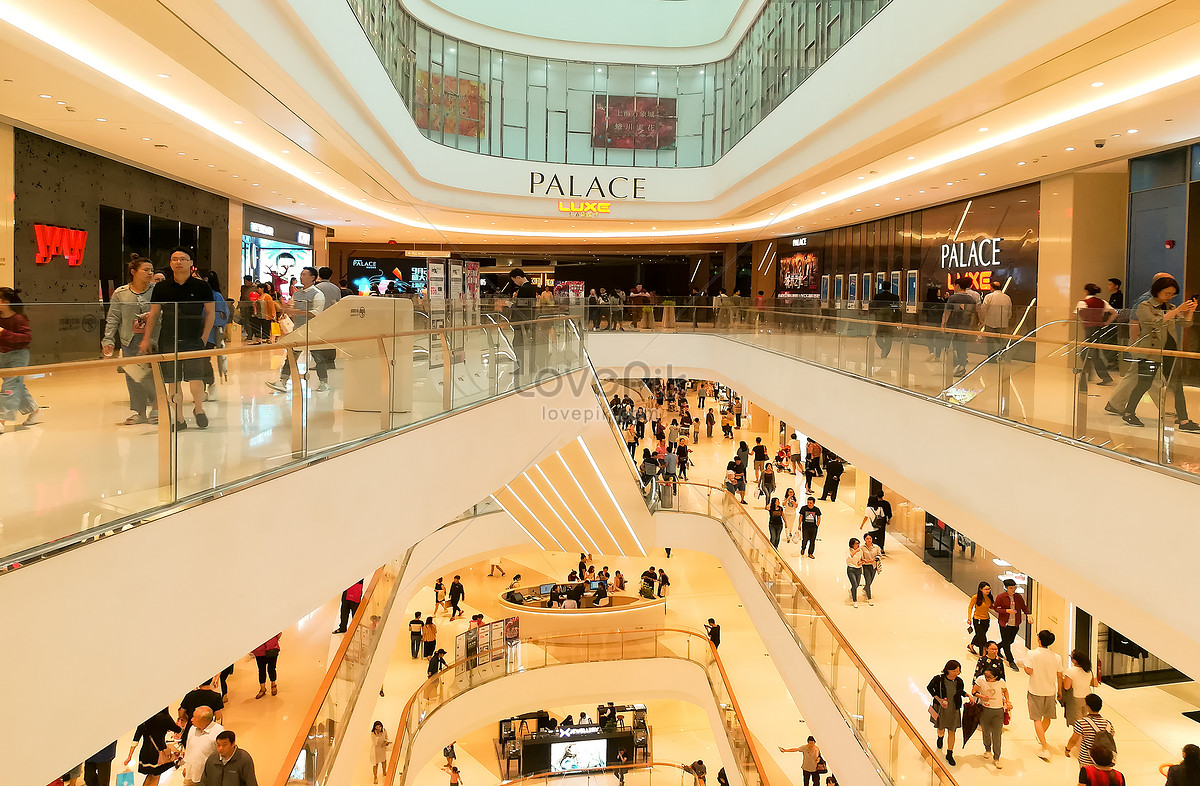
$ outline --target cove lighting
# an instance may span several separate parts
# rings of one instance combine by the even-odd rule
[[[572,529],[568,526],[566,522],[554,507],[541,492],[527,473],[522,473],[522,477],[528,482],[543,503],[560,522],[565,530],[570,534],[582,551],[587,552],[588,550]],[[596,553],[602,553],[598,546],[593,543]]]
[[[505,513],[510,517],[525,534],[529,537],[532,542],[540,548],[544,548],[540,542],[532,535],[495,495],[492,495],[491,498],[501,509]]]
[[[634,540],[642,556],[647,556],[645,549],[625,514],[624,510],[618,503],[607,481],[597,465],[590,450],[581,436],[577,436],[576,440],[583,449],[588,460],[621,518]]]
[[[597,554],[601,554],[605,552],[591,536],[587,529],[576,516],[558,492],[555,486],[544,473],[540,466],[535,466],[535,469],[545,482],[548,488],[571,518],[583,533],[585,538],[591,543]],[[556,509],[556,514],[568,530],[574,537],[574,533],[566,523],[562,516],[558,514]]]
[[[342,203],[356,207],[375,216],[422,230],[497,236],[511,234],[506,230],[437,226],[425,219],[396,216],[385,205],[358,204],[325,183],[314,179],[295,164],[231,127],[223,120],[188,102],[183,95],[165,90],[166,83],[134,72],[96,48],[93,39],[67,33],[44,5],[21,0],[0,0],[0,19],[76,61],[117,82],[192,123],[218,135],[230,143]],[[855,186],[785,212],[780,220],[789,220],[853,198],[875,189],[930,171],[1063,124],[1130,101],[1200,76],[1200,59],[1194,59],[1127,85],[1098,94],[1093,98],[1062,106],[1047,114],[926,159],[919,164],[882,174]],[[575,232],[548,231],[526,235],[532,238],[641,238],[647,233],[632,231],[605,231]],[[690,237],[712,233],[711,225],[661,231],[661,237]],[[734,231],[759,230],[774,222],[761,219],[734,225]],[[1093,87],[1102,87],[1104,82],[1092,82]]]
[[[504,487],[512,497],[546,533],[554,543],[558,546],[560,550],[566,550],[561,544],[541,521],[528,507],[513,490],[509,484]]]

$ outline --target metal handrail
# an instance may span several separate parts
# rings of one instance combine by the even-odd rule
[[[452,668],[469,661],[482,661],[492,654],[506,652],[506,646],[490,649],[449,663],[439,672],[421,683],[408,700],[401,714],[396,736],[397,742],[403,738],[415,701],[431,685],[452,672]],[[658,628],[635,631],[639,635],[657,635],[665,633],[683,634],[703,641],[711,651],[740,727],[744,730],[749,729],[717,650],[707,636],[698,632],[679,628]],[[518,641],[536,646],[542,643],[565,639],[578,639],[582,637],[593,637],[620,636],[631,631],[617,630],[555,635],[525,638]],[[384,786],[394,786],[402,745],[396,743],[393,748],[388,764]],[[746,736],[747,747],[760,778],[764,784],[768,783],[763,765],[751,736],[747,731]]]
[[[922,756],[938,774],[942,782],[957,786],[957,782],[946,765],[917,730],[915,726],[891,697],[881,683],[826,612],[821,604],[807,588],[789,563],[780,556],[778,561],[788,572],[791,583],[800,591],[833,636],[875,693],[879,697],[904,733],[918,748]],[[703,488],[718,492],[726,502],[732,502],[749,521],[755,526],[755,530],[761,534],[761,530],[739,500],[725,489],[710,484],[681,481],[681,485]],[[704,513],[674,509],[665,512],[691,513],[722,521],[719,517]],[[837,698],[830,686],[830,694]]]

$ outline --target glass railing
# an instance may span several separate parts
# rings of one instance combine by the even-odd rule
[[[739,302],[720,306],[706,304],[621,308],[615,316],[606,305],[584,316],[589,331],[607,331],[611,320],[626,330],[720,334],[731,339],[941,401],[1083,446],[1133,459],[1190,480],[1200,474],[1200,437],[1181,413],[1188,403],[1182,394],[1199,383],[1200,353],[1158,350],[1147,347],[1145,337],[1115,341],[1137,324],[1122,325],[1094,339],[1076,316],[1039,313],[1040,326],[1029,325],[1033,307],[1013,306],[1014,333],[940,327],[941,308],[898,313],[883,321],[872,311],[775,304],[762,308]],[[1138,375],[1152,373],[1151,385],[1135,410],[1142,427],[1121,418]],[[1097,355],[1114,384],[1087,379],[1096,374],[1096,364],[1083,362]],[[1107,371],[1108,362],[1119,362],[1119,372]],[[1170,366],[1170,381],[1163,385],[1163,370]]]
[[[472,689],[512,674],[567,664],[631,661],[655,658],[679,659],[695,664],[703,670],[720,712],[723,728],[735,757],[734,766],[747,786],[764,786],[767,781],[738,704],[716,651],[706,636],[695,632],[673,629],[660,630],[614,631],[559,635],[509,641],[504,647],[477,653],[470,658],[453,662],[419,687],[404,707],[393,744],[384,785],[412,783],[406,776],[415,775],[423,763],[410,761],[415,740],[429,717]]]
[[[812,665],[843,716],[880,773],[895,784],[921,784],[951,786],[957,783],[944,762],[899,708],[788,563],[783,559],[734,495],[722,489],[699,484],[679,483],[674,501],[674,511],[699,514],[720,521],[774,605],[800,649]]]
[[[0,486],[0,572],[150,520],[174,509],[300,466],[304,463],[490,400],[558,375],[585,369],[584,336],[563,313],[484,313],[446,307],[433,311],[433,329],[415,329],[412,302],[390,298],[346,298],[273,343],[251,343],[260,333],[251,325],[245,339],[214,350],[174,341],[173,335],[201,332],[202,324],[168,304],[152,329],[157,340],[153,356],[137,355],[140,334],[127,332],[115,337],[134,354],[100,360],[105,314],[96,304],[26,304],[23,308],[32,330],[32,359],[6,352],[0,399],[0,458],[7,468]],[[166,386],[180,376],[183,401],[176,407]]]
[[[621,786],[696,786],[697,781],[689,765],[680,763],[656,761],[617,765],[599,769],[576,771],[569,773],[545,773],[503,780],[504,786],[539,786],[562,783],[568,777],[570,786],[611,786],[615,783]],[[716,774],[710,774],[706,781],[716,782]]]
[[[479,154],[553,163],[649,167],[694,167],[711,165],[721,158],[873,18],[890,0],[768,0],[731,54],[723,60],[683,66],[605,63],[554,59],[489,48],[436,31],[413,17],[399,0],[347,0],[367,38],[421,133],[439,144]],[[636,113],[641,122],[627,120]]]

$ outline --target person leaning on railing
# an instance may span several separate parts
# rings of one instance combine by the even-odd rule
[[[1135,314],[1142,338],[1139,343],[1143,348],[1176,351],[1179,345],[1176,336],[1182,324],[1189,322],[1197,306],[1196,296],[1171,309],[1169,303],[1179,292],[1178,282],[1172,277],[1162,277],[1153,283],[1150,290],[1151,298],[1138,304]],[[1176,369],[1176,358],[1168,356],[1161,357],[1143,356],[1136,363],[1137,382],[1128,399],[1122,419],[1131,426],[1144,426],[1136,415],[1136,408],[1142,396],[1151,386],[1157,374],[1162,373],[1164,384],[1174,392],[1178,428],[1183,431],[1200,432],[1200,425],[1188,418],[1186,399],[1182,384],[1182,374],[1172,374]]]

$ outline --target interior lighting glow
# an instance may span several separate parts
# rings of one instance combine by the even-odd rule
[[[1130,134],[1134,134],[1138,133],[1138,129],[1128,129],[1126,133]]]
[[[40,94],[40,98],[44,99],[48,99],[52,98],[52,95],[48,94]]]
[[[613,541],[622,556],[627,556],[621,548],[619,542],[608,528],[604,518],[600,515],[579,481],[562,455],[560,451],[555,452],[568,474],[579,490],[580,494],[594,514],[596,520],[600,521],[605,530]]]
[[[1067,152],[1071,152],[1075,151],[1076,148],[1074,147],[1066,147],[1065,150]]]
[[[595,549],[595,553],[601,554],[605,551],[599,547],[597,543],[590,535],[587,529],[575,515],[572,510],[558,492],[555,486],[544,473],[540,466],[535,466],[535,469],[545,482],[547,489],[548,487],[561,505],[561,509],[565,510]],[[569,531],[571,531],[569,525],[568,527],[560,514],[559,519],[562,520]]]
[[[604,476],[600,471],[589,449],[581,436],[577,436],[576,440],[583,449],[587,458],[621,518],[634,540],[642,556],[647,556],[645,549],[625,514],[624,510],[617,502],[610,486]]]
[[[95,119],[98,122],[108,122],[107,118],[99,117]]]
[[[990,129],[987,127],[981,127],[977,130],[980,132],[986,132]]]
[[[491,498],[500,508],[505,513],[510,517],[525,534],[529,537],[532,542],[540,548],[544,548],[541,543],[537,540],[503,504],[498,498],[492,495]]]
[[[158,76],[156,77],[165,79],[170,78],[170,75],[165,73],[160,73],[156,75]]]
[[[566,550],[562,545],[545,526],[540,520],[525,504],[510,486],[506,484],[505,489],[509,491],[513,498],[546,533],[554,543],[558,546],[560,550]]]
[[[583,544],[573,530],[568,526],[566,522],[551,503],[549,502],[526,472],[522,475],[545,505],[560,522],[565,530],[570,534],[582,551],[587,552],[588,550]],[[596,546],[596,553],[601,553],[600,549]]]
[[[912,161],[910,160],[915,160],[915,156],[908,156],[907,155],[906,160]]]
[[[229,121],[220,119],[189,103],[183,95],[164,89],[168,83],[129,71],[97,48],[94,40],[69,34],[40,5],[21,0],[0,0],[0,18],[68,57],[99,72],[201,128],[214,132],[239,148],[345,204],[349,204],[378,217],[420,229],[497,236],[508,234],[502,229],[473,229],[451,226],[436,227],[427,220],[417,217],[394,216],[386,205],[357,204],[272,151],[227,125]],[[879,175],[865,182],[788,211],[781,218],[786,221],[861,195],[870,189],[883,187],[1141,97],[1200,76],[1200,57],[1083,101],[1062,105],[1049,113],[931,157],[917,164]],[[645,231],[602,231],[574,232],[548,231],[531,234],[527,237],[598,238],[644,237]],[[712,233],[711,225],[661,231],[662,237],[688,237]],[[761,219],[736,224],[733,231],[752,231],[768,226],[769,220]],[[1095,88],[1105,83],[1093,82]]]

